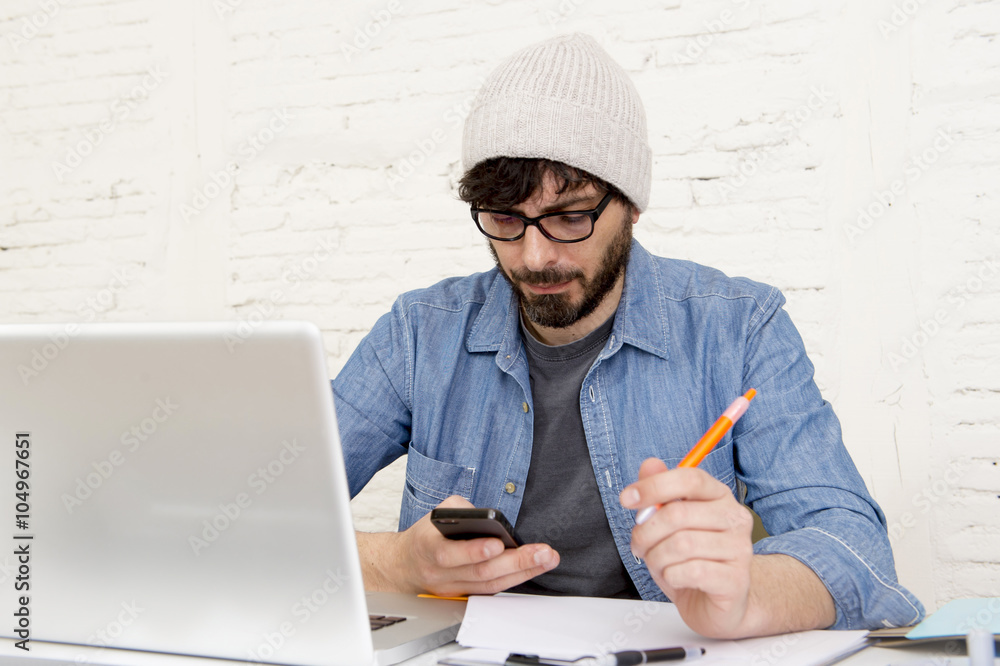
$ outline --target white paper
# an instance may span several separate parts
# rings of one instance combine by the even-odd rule
[[[698,664],[751,664],[755,666],[806,666],[822,664],[861,645],[867,635],[867,631],[812,631],[735,641],[714,640],[701,637],[686,626],[673,603],[580,597],[556,597],[521,595],[499,595],[494,597],[474,596],[470,598],[457,640],[462,646],[536,655],[568,660],[630,649],[653,649],[680,646],[698,646],[706,648],[706,655]]]
[[[477,666],[482,664],[503,665],[510,652],[503,650],[490,650],[475,648],[469,648],[462,650],[457,650],[441,658],[437,663],[446,665]]]

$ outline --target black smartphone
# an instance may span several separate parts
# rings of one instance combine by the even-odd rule
[[[516,548],[523,543],[515,534],[511,525],[500,511],[488,508],[481,509],[477,508],[468,509],[458,508],[440,508],[432,510],[430,520],[446,538],[457,540],[464,540],[489,537],[498,538],[503,542],[506,548]]]

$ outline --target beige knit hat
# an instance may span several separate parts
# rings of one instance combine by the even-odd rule
[[[588,35],[575,34],[562,36],[530,46],[514,54],[493,71],[478,92],[464,126],[462,161],[466,171],[482,161],[496,157],[543,158],[561,162],[586,171],[616,186],[643,212],[647,207],[650,193],[652,156],[648,141],[644,108],[636,88],[622,67]]]

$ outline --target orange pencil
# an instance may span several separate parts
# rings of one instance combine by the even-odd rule
[[[756,394],[756,390],[751,388],[742,396],[733,401],[723,413],[698,441],[678,465],[678,467],[696,467],[712,450],[729,430],[747,410],[749,403]],[[636,516],[636,523],[641,524],[648,520],[662,505],[658,504],[641,509]]]

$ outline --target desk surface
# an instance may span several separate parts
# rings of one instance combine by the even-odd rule
[[[968,662],[963,653],[957,656],[949,654],[945,649],[943,643],[936,643],[893,648],[884,648],[870,647],[837,663],[844,666],[905,666],[923,661],[927,666],[949,666],[948,656],[954,657],[953,665],[967,666]],[[451,652],[462,648],[453,643],[406,661],[400,666],[435,666],[438,660]],[[1000,666],[1000,658],[994,662]],[[691,663],[697,665],[697,661]]]
[[[37,643],[33,642],[31,654],[27,654],[13,647],[13,640],[0,638],[0,666],[66,666],[80,664],[95,666],[102,664],[122,664],[132,666],[234,666],[243,662],[111,650],[83,649],[77,646]],[[938,666],[948,666],[948,655],[942,642],[933,644],[896,648],[867,648],[839,663],[845,666],[902,666],[921,662]],[[403,662],[402,666],[435,666],[440,658],[461,648],[454,642],[428,653]],[[967,664],[967,659],[961,655],[952,662],[955,666]]]

